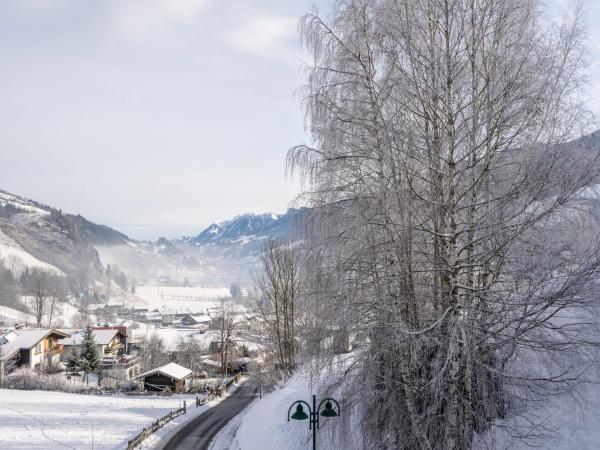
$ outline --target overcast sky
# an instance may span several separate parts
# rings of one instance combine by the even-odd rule
[[[330,0],[0,0],[0,189],[31,198],[121,230],[132,237],[145,239],[195,234],[213,221],[226,219],[245,212],[285,212],[298,188],[284,176],[284,158],[287,148],[305,141],[303,117],[293,91],[303,82],[296,29],[297,19],[315,4],[325,12]],[[596,0],[585,0],[592,32],[591,47],[593,92],[598,92],[600,50],[600,6]],[[560,10],[564,0],[549,0],[553,8]]]

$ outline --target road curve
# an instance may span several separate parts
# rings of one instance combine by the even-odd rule
[[[223,427],[233,418],[247,407],[256,397],[256,387],[248,382],[239,387],[236,391],[223,401],[217,405],[207,410],[183,426],[162,445],[156,446],[161,450],[208,450],[210,442]]]

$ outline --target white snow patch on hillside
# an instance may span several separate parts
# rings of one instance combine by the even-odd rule
[[[7,390],[0,390],[0,448],[4,450],[69,449],[85,449],[92,448],[92,434],[93,436],[93,448],[98,450],[119,449],[126,448],[128,439],[132,437],[154,420],[181,406],[183,399],[187,399],[188,406],[192,404],[193,396],[181,396],[166,398],[153,396],[140,398],[71,394],[54,392]]]
[[[63,272],[54,266],[38,259],[26,251],[17,243],[12,239],[0,231],[0,258],[3,258],[7,267],[17,276],[24,272],[26,268],[37,268],[51,272],[57,275],[64,275]]]
[[[7,322],[19,323],[29,321],[27,322],[33,323],[34,319],[33,315],[30,315],[24,312],[11,308],[4,306],[0,306],[0,323]]]
[[[36,215],[41,216],[46,216],[51,213],[34,205],[29,200],[12,195],[4,192],[0,192],[0,205],[5,206],[8,204],[10,204],[25,212]]]

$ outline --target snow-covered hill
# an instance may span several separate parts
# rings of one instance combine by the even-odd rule
[[[66,277],[71,285],[83,290],[104,281],[104,268],[95,247],[97,245],[112,245],[129,242],[128,237],[109,227],[93,223],[81,216],[64,213],[60,210],[8,192],[0,191],[0,258],[3,265],[17,278],[26,271],[41,269],[55,275]]]

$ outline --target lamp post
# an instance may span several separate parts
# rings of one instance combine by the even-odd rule
[[[288,422],[290,419],[299,420],[304,420],[309,419],[309,429],[312,429],[312,434],[313,450],[316,450],[316,432],[319,427],[319,417],[338,417],[340,414],[340,407],[338,402],[332,398],[326,398],[321,401],[317,408],[316,401],[316,395],[312,395],[312,409],[307,402],[300,400],[294,401],[288,410]],[[296,407],[295,412],[290,417],[290,412],[295,405]],[[307,415],[304,411],[304,404],[310,413]],[[323,404],[325,405],[322,411],[321,411]]]

